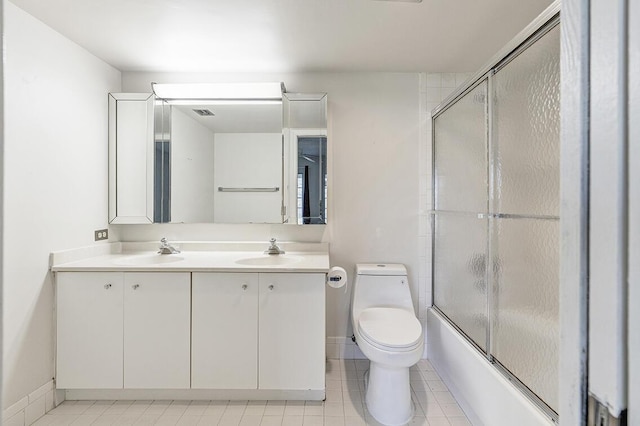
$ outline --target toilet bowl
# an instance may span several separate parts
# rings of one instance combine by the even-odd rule
[[[356,268],[351,307],[353,329],[356,342],[362,352],[370,361],[365,400],[368,410],[377,421],[388,426],[405,425],[413,416],[413,406],[411,400],[409,368],[418,362],[422,356],[424,339],[421,325],[415,314],[405,267],[400,264],[357,264]]]

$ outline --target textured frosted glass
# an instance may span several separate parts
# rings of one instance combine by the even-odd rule
[[[435,223],[434,293],[434,304],[469,337],[484,350],[486,350],[487,326],[487,313],[486,278],[485,265],[487,242],[487,231],[488,221],[470,216],[462,216],[438,214]]]
[[[435,171],[436,209],[443,210],[478,212],[485,212],[487,208],[488,192],[487,161],[487,149],[486,145],[487,124],[486,115],[487,83],[483,82],[435,119],[434,127],[435,159]]]
[[[497,260],[494,275],[492,319],[493,330],[491,352],[498,361],[557,412],[558,408],[558,380],[559,310],[559,221],[536,219],[498,219],[493,222],[493,234],[492,257]]]
[[[495,74],[494,143],[494,195],[493,212],[513,214],[559,216],[559,181],[560,77],[559,61],[560,46],[559,37],[560,27],[557,26]]]

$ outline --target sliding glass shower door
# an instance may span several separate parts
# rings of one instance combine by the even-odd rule
[[[559,212],[560,94],[559,89],[560,27],[556,26],[537,41],[495,73],[493,80],[494,93],[492,153],[492,199],[490,205],[492,237],[492,255],[500,265],[494,271],[491,310],[491,355],[503,366],[556,411],[558,402],[557,380],[559,333]]]
[[[521,385],[524,392],[557,413],[559,322],[559,104],[559,27],[556,23],[547,26],[524,45],[496,65],[491,71],[438,113],[434,119],[434,305],[502,371]]]
[[[488,313],[487,308],[487,280],[485,264],[488,239],[488,221],[487,217],[489,184],[487,154],[487,83],[485,79],[472,89],[446,111],[435,119],[434,127],[436,146],[435,153],[435,207],[438,212],[435,218],[434,282],[447,284],[434,286],[434,303],[483,351],[487,350]]]

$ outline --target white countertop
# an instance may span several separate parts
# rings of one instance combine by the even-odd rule
[[[51,254],[51,270],[55,272],[87,271],[129,271],[150,272],[154,271],[171,272],[281,272],[326,273],[330,270],[328,247],[325,243],[302,244],[296,243],[279,243],[280,247],[286,251],[283,255],[267,255],[263,253],[269,244],[252,242],[244,243],[206,243],[176,242],[175,246],[182,250],[179,254],[157,255],[157,243],[114,243],[96,248],[96,246]]]

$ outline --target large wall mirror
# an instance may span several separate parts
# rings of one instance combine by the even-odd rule
[[[149,112],[149,95],[131,94],[110,94],[110,188],[110,223],[260,223],[327,224],[327,131],[326,94],[293,94],[284,92],[282,84],[253,83],[246,85],[154,85],[153,112]],[[122,153],[137,152],[137,159],[122,159]],[[124,207],[135,200],[139,214]],[[144,99],[144,116],[141,107],[133,108]],[[139,112],[133,117],[129,117],[131,109]],[[122,123],[128,123],[128,128],[120,129]],[[127,217],[121,216],[120,211],[127,211]]]

